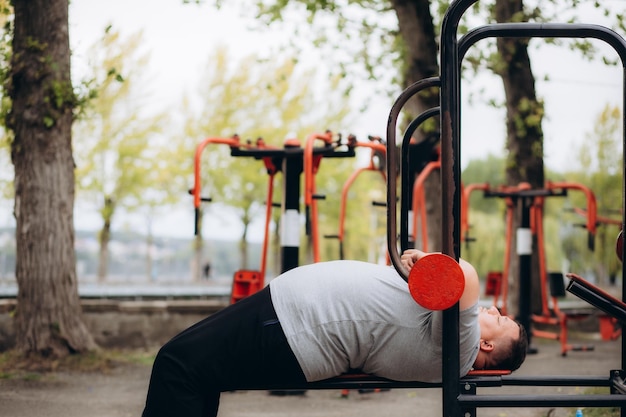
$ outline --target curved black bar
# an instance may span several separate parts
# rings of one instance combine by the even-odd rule
[[[458,25],[462,16],[473,4],[478,2],[480,0],[457,0],[452,2],[446,11],[445,15],[442,21],[442,37],[446,34],[456,36]],[[441,44],[444,43],[442,38]]]
[[[511,37],[562,38],[592,38],[604,41],[611,46],[619,55],[623,65],[626,66],[626,41],[618,34],[614,31],[603,26],[592,24],[571,24],[549,23],[500,23],[478,27],[471,30],[459,40],[459,60],[462,60],[469,48],[480,40],[492,37]]]
[[[409,125],[405,131],[402,141],[401,150],[401,191],[400,230],[400,247],[401,251],[408,249],[409,235],[408,225],[409,223],[409,213],[411,201],[407,196],[412,195],[409,191],[412,184],[411,178],[409,178],[409,168],[408,153],[410,141],[413,134],[418,127],[427,120],[440,114],[440,107],[434,107],[423,112],[414,119]]]
[[[387,124],[387,176],[387,246],[391,262],[402,278],[408,282],[408,272],[401,262],[397,246],[397,212],[396,208],[397,196],[397,180],[396,175],[397,169],[396,138],[396,128],[399,115],[403,107],[409,99],[422,90],[427,88],[440,86],[440,79],[437,77],[432,77],[415,82],[404,90],[398,97],[391,108]]]

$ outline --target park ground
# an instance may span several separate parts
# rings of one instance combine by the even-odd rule
[[[30,372],[6,375],[0,379],[0,417],[121,417],[140,416],[145,398],[150,372],[150,351],[147,360],[117,363],[103,370],[87,372],[59,371],[50,373]],[[301,396],[273,396],[264,391],[240,391],[223,393],[219,417],[382,417],[435,416],[442,415],[441,389],[399,389],[380,393],[362,394],[352,390],[347,398],[342,398],[339,391],[309,391]],[[609,370],[621,368],[621,340],[605,341],[595,334],[580,334],[580,344],[594,345],[594,350],[585,352],[569,352],[566,357],[561,357],[558,342],[539,339],[533,341],[539,352],[528,356],[527,361],[517,373],[521,375],[609,375]],[[573,417],[572,409],[536,409],[478,409],[478,416],[499,417]],[[586,392],[586,387],[555,388],[549,387],[500,387],[502,388],[479,389],[479,393],[508,394],[570,393],[574,395]]]

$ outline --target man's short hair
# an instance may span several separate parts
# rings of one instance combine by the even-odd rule
[[[493,351],[487,364],[486,369],[515,371],[517,369],[521,366],[525,359],[528,348],[528,340],[527,333],[523,325],[519,321],[515,321],[519,327],[519,331],[517,339],[504,340],[500,339],[505,343],[500,343],[501,349]]]

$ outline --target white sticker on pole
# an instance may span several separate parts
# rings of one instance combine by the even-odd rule
[[[517,246],[517,255],[532,255],[532,236],[530,228],[518,228],[516,234],[517,242],[516,240]]]
[[[300,243],[300,235],[299,214],[298,210],[293,209],[289,209],[284,212],[281,218],[281,247],[299,247]]]

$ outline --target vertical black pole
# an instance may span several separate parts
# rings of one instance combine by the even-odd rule
[[[530,227],[530,213],[533,197],[520,197],[516,202],[520,204],[521,214],[521,220],[520,225],[517,231],[516,242],[517,253],[519,257],[519,277],[520,281],[519,294],[519,315],[518,319],[523,326],[528,330],[527,333],[529,349],[529,353],[536,353],[535,349],[531,347],[531,333],[530,329],[532,282],[531,272],[532,260],[532,235]]]
[[[623,109],[626,109],[626,62],[622,59],[622,64],[623,68],[622,73],[622,87],[623,91],[622,96],[622,139],[623,143],[622,145],[623,155],[626,155],[626,111]],[[622,232],[626,234],[626,158],[622,162],[622,215]],[[622,369],[626,369],[626,337],[621,336],[621,363]],[[624,251],[626,250],[626,246],[622,246],[622,281],[626,275],[626,259],[624,259]],[[622,301],[626,301],[626,285],[622,285]],[[620,407],[620,417],[626,417],[626,407]],[[626,239],[624,236],[620,236],[621,239]],[[625,326],[622,326],[622,333],[624,330]]]
[[[297,267],[299,263],[300,229],[300,178],[303,171],[303,153],[301,147],[293,141],[289,141],[285,146],[284,156],[282,162],[283,184],[283,194],[281,212],[280,228],[281,262],[281,273]],[[269,395],[303,395],[307,390],[295,390],[285,391],[271,390]]]
[[[291,144],[285,144],[285,155],[282,162],[283,182],[284,187],[283,194],[280,241],[281,239],[281,273],[299,266],[300,226],[300,178],[303,171],[303,154],[299,145]]]
[[[460,120],[461,68],[458,50],[457,28],[462,14],[475,0],[459,1],[452,2],[442,22],[441,41],[441,86],[440,90],[441,168],[442,214],[442,252],[458,259],[460,255],[460,220],[458,216],[460,205]],[[442,385],[443,417],[458,417],[462,415],[461,405],[457,399],[460,393],[459,303],[443,312]]]

